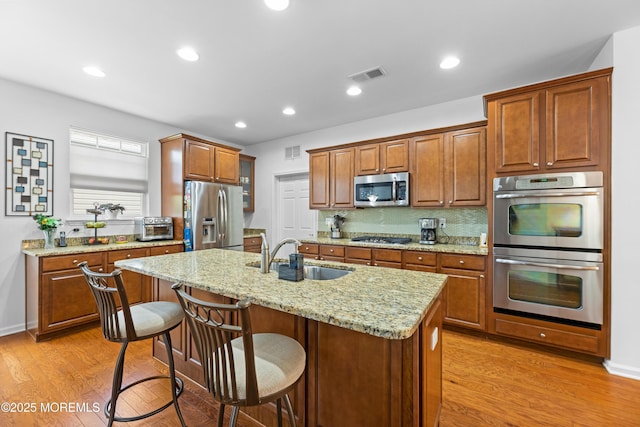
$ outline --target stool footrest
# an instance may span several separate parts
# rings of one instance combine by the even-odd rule
[[[147,413],[130,417],[121,417],[115,416],[113,421],[124,422],[130,422],[148,418],[161,412],[174,404],[173,398],[164,405]],[[118,393],[118,398],[121,393],[134,386],[144,382],[159,379],[171,379],[171,377],[167,375],[161,375],[159,376],[155,376],[144,378],[130,384],[125,387],[120,389]],[[180,396],[183,391],[184,385],[183,380],[176,376],[175,380],[176,398]],[[110,400],[105,404],[104,412],[108,419],[112,401]]]

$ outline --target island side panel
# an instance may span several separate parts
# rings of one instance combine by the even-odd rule
[[[429,427],[438,425],[442,400],[441,347],[443,310],[442,312],[442,293],[433,303],[417,331],[413,336],[404,340],[389,340],[314,321],[308,319],[307,425],[324,427],[350,425],[357,425]]]

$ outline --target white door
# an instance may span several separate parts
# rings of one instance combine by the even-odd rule
[[[308,173],[302,174],[279,176],[277,179],[277,199],[275,216],[276,220],[276,234],[274,244],[283,239],[290,237],[298,239],[311,238],[315,238],[316,234],[317,211],[309,209],[309,182]],[[289,254],[293,252],[293,245],[286,245],[279,252],[277,256],[286,258]]]

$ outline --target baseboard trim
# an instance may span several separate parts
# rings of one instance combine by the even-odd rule
[[[606,370],[611,374],[628,378],[638,380],[640,380],[640,368],[638,367],[629,366],[616,363],[609,360],[604,360],[603,364]]]
[[[20,323],[15,325],[2,328],[0,328],[0,337],[3,336],[12,335],[26,330],[25,327],[24,323]]]

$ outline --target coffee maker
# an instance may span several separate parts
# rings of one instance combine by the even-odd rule
[[[346,218],[339,215],[334,215],[331,221],[331,238],[337,239],[341,238],[341,231],[340,229],[345,219]]]
[[[437,243],[437,237],[436,232],[438,224],[438,218],[419,218],[420,236],[419,244],[433,244]]]

